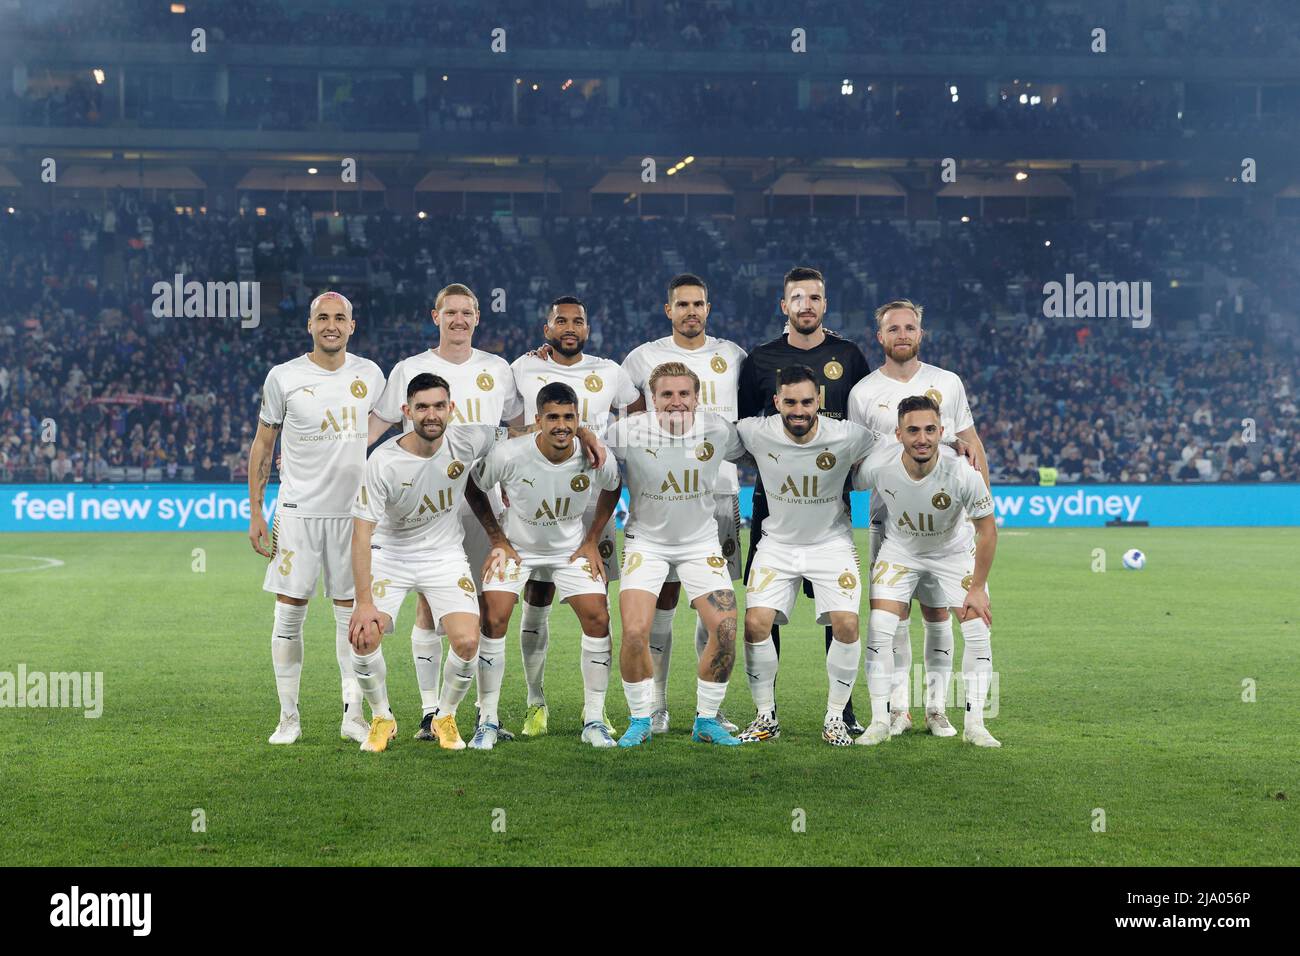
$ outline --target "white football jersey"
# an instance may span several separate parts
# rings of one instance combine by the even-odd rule
[[[513,373],[505,360],[494,354],[474,349],[466,363],[450,363],[430,348],[397,363],[390,373],[385,394],[375,413],[385,421],[394,422],[403,421],[403,431],[410,431],[413,426],[402,414],[409,383],[416,375],[426,372],[441,376],[450,385],[450,397],[455,406],[448,424],[449,431],[461,424],[477,424],[495,426],[502,422],[513,420],[522,410],[522,403],[515,386]]]
[[[603,436],[612,418],[611,409],[621,409],[636,401],[640,393],[621,366],[612,360],[586,355],[576,364],[567,366],[525,354],[511,364],[516,388],[522,398],[524,423],[529,426],[537,412],[537,394],[545,385],[555,382],[567,383],[577,394],[580,421],[598,435]]]
[[[628,354],[622,366],[631,380],[644,394],[648,411],[654,411],[654,401],[649,389],[649,376],[658,365],[674,361],[682,362],[700,377],[699,410],[720,414],[732,423],[738,418],[738,386],[740,366],[748,354],[736,343],[706,335],[702,347],[692,350],[679,347],[670,335],[641,345]],[[739,489],[737,469],[733,463],[723,461],[715,494],[736,495]]]
[[[843,496],[850,470],[876,446],[879,435],[854,423],[819,416],[816,434],[808,444],[797,444],[786,432],[780,415],[744,418],[736,424],[742,441],[758,465],[770,513],[762,522],[763,539],[793,547],[815,546],[837,539],[852,539],[851,517]]]
[[[630,502],[626,533],[661,549],[679,549],[685,546],[719,546],[714,500],[722,464],[742,457],[745,451],[735,427],[725,416],[699,410],[690,430],[677,437],[660,429],[655,413],[643,413],[621,419],[612,425],[605,440],[610,452],[624,464]]]
[[[526,562],[531,557],[568,557],[582,542],[585,532],[583,518],[589,503],[594,503],[601,490],[615,490],[620,484],[617,461],[609,454],[602,469],[591,470],[581,445],[574,440],[569,459],[558,465],[548,460],[537,447],[537,436],[529,434],[501,443],[479,462],[474,473],[474,480],[482,489],[500,484],[509,500],[503,528],[507,538]]]
[[[393,436],[375,449],[366,463],[365,475],[352,507],[352,516],[376,523],[372,543],[398,554],[457,552],[462,548],[463,527],[458,514],[473,463],[491,450],[496,437],[495,429],[488,426],[466,425],[445,433],[437,451],[430,459],[421,457],[398,445],[401,436]]]
[[[271,368],[262,391],[261,422],[280,427],[281,460],[278,508],[291,509],[295,515],[316,517],[347,517],[365,467],[369,414],[386,393],[382,372],[374,362],[348,353],[341,368],[329,372],[304,355]]]
[[[902,444],[883,444],[854,471],[854,489],[871,489],[873,501],[878,497],[885,507],[885,539],[897,542],[909,553],[916,555],[938,554],[968,548],[974,536],[973,525],[965,518],[978,519],[994,513],[993,499],[979,471],[949,449],[941,448],[938,461],[929,474],[918,482],[904,471]]]
[[[950,441],[960,432],[972,427],[974,423],[963,382],[955,373],[922,362],[909,381],[901,382],[886,376],[882,368],[878,368],[859,381],[850,392],[847,411],[848,420],[878,432],[895,445],[900,445],[895,435],[898,423],[897,408],[903,398],[924,394],[933,398],[939,406],[945,441]]]

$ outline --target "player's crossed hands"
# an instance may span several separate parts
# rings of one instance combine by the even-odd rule
[[[383,615],[373,603],[364,604],[358,601],[354,606],[349,625],[349,642],[360,653],[369,653],[379,644],[383,630]]]

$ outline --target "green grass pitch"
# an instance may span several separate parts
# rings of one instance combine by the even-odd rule
[[[784,736],[774,743],[727,749],[689,743],[694,697],[693,614],[678,609],[671,692],[672,732],[635,751],[593,751],[578,741],[581,695],[576,629],[567,607],[555,609],[547,674],[552,736],[500,745],[493,753],[449,753],[411,739],[420,711],[408,640],[413,600],[385,647],[399,733],[389,752],[375,757],[338,738],[338,678],[329,605],[319,597],[310,605],[302,699],[304,741],[286,749],[265,744],[278,715],[269,652],[272,598],[260,590],[263,564],[240,534],[8,534],[0,545],[5,612],[0,671],[103,671],[104,711],[97,720],[68,709],[0,709],[0,864],[349,864],[844,865],[951,864],[1243,865],[1300,863],[1300,763],[1296,759],[1300,711],[1295,563],[1300,529],[1059,529],[1003,533],[992,578],[994,666],[999,675],[1000,713],[988,725],[1005,746],[992,752],[914,732],[875,748],[830,748],[819,739],[826,689],[821,633],[804,598],[786,631],[778,692]],[[516,617],[509,640],[502,717],[517,732],[525,706]],[[738,665],[725,706],[743,725],[753,714],[748,686]],[[1119,555],[1135,545],[1150,555],[1143,573],[1123,571]],[[626,703],[615,679],[607,709],[622,730]],[[459,712],[462,731],[469,736],[473,691]],[[57,558],[64,565],[36,571],[30,557]],[[1107,572],[1092,571],[1095,548],[1105,549]],[[921,659],[919,615],[914,617],[914,659]],[[1246,680],[1255,681],[1254,702],[1242,701]],[[195,548],[203,549],[206,571],[195,572]],[[207,830],[193,829],[200,808]],[[865,685],[854,696],[866,711]]]

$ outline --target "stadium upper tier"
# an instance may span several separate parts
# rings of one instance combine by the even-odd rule
[[[585,299],[593,329],[588,351],[620,360],[635,346],[669,331],[662,309],[668,277],[693,270],[710,282],[710,332],[750,348],[780,333],[780,276],[794,264],[813,264],[827,275],[828,326],[862,344],[874,367],[879,361],[869,316],[878,303],[907,295],[926,307],[924,358],[964,377],[996,481],[1037,481],[1039,466],[1055,466],[1062,480],[1300,480],[1296,298],[1300,226],[1295,220],[939,221],[406,217],[388,214],[313,217],[305,207],[269,209],[266,215],[177,215],[172,208],[123,197],[107,209],[0,215],[0,475],[5,481],[241,479],[265,371],[310,347],[303,319],[330,268],[351,278],[333,284],[356,302],[357,332],[350,348],[384,367],[435,343],[429,312],[436,289],[457,280],[477,290],[484,309],[476,345],[512,359],[538,344],[547,302],[564,293]],[[259,281],[261,321],[247,329],[237,319],[167,318],[155,315],[153,285],[180,273],[188,280]],[[1079,279],[1151,282],[1151,325],[1136,329],[1128,318],[1058,319],[1045,317],[1043,284]],[[1243,441],[1243,419],[1254,420],[1257,441]]]
[[[5,11],[12,31],[26,41],[70,42],[90,39],[141,42],[187,41],[192,27],[204,27],[220,42],[268,45],[431,47],[468,50],[487,43],[496,29],[506,30],[507,49],[606,51],[788,51],[794,28],[805,30],[810,49],[842,53],[934,54],[939,53],[1092,56],[1092,29],[1107,29],[1114,52],[1131,56],[1287,57],[1300,52],[1300,38],[1294,31],[1294,5],[1287,0],[1184,0],[1178,3],[1113,0],[1063,0],[1050,4],[1016,0],[857,0],[804,0],[797,7],[781,0],[531,0],[380,0],[360,5],[331,0],[100,0],[91,6],[77,0],[21,0]]]

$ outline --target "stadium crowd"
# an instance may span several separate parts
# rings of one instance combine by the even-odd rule
[[[1288,0],[1258,0],[1247,5],[1223,0],[1191,0],[1140,7],[1117,0],[1064,0],[1048,5],[1025,0],[914,0],[906,4],[877,0],[848,4],[831,0],[805,0],[798,23],[792,23],[789,6],[779,0],[554,0],[543,5],[525,0],[376,0],[360,12],[330,3],[301,0],[185,0],[179,13],[154,0],[102,0],[89,9],[73,0],[22,0],[12,6],[13,28],[34,41],[76,40],[88,34],[100,39],[159,42],[189,37],[191,26],[206,26],[216,39],[261,44],[279,43],[467,47],[486,42],[494,28],[507,28],[510,43],[522,49],[715,50],[788,49],[792,26],[804,26],[812,41],[833,52],[938,53],[1090,55],[1091,29],[1101,23],[1123,38],[1125,46],[1146,55],[1177,56],[1205,55],[1284,56],[1300,52]]]
[[[107,209],[0,215],[0,478],[5,481],[242,480],[265,370],[303,351],[306,305],[323,284],[296,270],[311,249],[366,262],[369,283],[342,287],[357,304],[358,325],[351,349],[388,367],[434,341],[428,317],[432,291],[453,280],[477,289],[483,316],[476,345],[512,359],[539,344],[546,306],[557,294],[576,293],[589,303],[590,352],[621,360],[635,346],[668,331],[661,305],[666,278],[689,268],[710,281],[710,333],[751,347],[780,333],[779,278],[793,263],[814,263],[828,275],[829,326],[861,344],[874,367],[879,360],[868,317],[877,303],[903,294],[926,306],[924,360],[963,375],[996,481],[1036,484],[1043,466],[1069,481],[1300,481],[1296,387],[1300,366],[1296,329],[1268,322],[1272,301],[1295,301],[1297,279],[1287,266],[1300,252],[1300,226],[1293,221],[1181,220],[1177,221],[906,223],[860,220],[721,220],[618,217],[521,221],[466,217],[412,218],[389,213],[315,218],[284,203],[261,218],[236,210],[193,216],[123,197]],[[234,279],[238,247],[247,248],[265,290],[260,324],[243,329],[238,320],[162,318],[154,315],[152,285],[177,273],[198,281]],[[1127,320],[1044,319],[1040,288],[1068,273],[1152,281],[1152,327],[1135,330]]]

